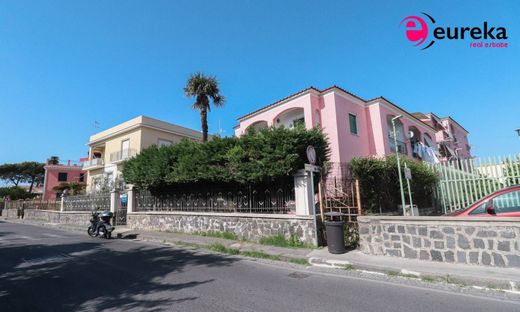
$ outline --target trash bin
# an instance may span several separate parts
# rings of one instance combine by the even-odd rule
[[[341,254],[346,252],[345,246],[344,233],[344,222],[343,218],[344,214],[339,212],[329,212],[324,215],[328,217],[325,223],[328,251],[333,254]]]

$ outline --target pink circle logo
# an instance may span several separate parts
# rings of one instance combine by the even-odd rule
[[[428,37],[429,29],[428,25],[423,18],[418,16],[413,15],[405,17],[400,23],[400,27],[404,25],[406,38],[416,46],[420,46],[425,42]],[[422,14],[428,18],[433,26],[436,22],[432,17],[426,13],[422,12]],[[435,41],[431,40],[429,44],[422,48],[423,51],[433,45]]]
[[[422,44],[427,38],[428,34],[428,26],[424,20],[420,17],[416,16],[407,16],[401,21],[400,25],[405,24],[406,30],[405,32],[407,39],[416,44],[413,46],[418,46]]]

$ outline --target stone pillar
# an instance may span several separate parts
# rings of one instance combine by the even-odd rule
[[[113,213],[115,213],[117,209],[119,209],[120,204],[120,200],[119,191],[115,190],[112,190],[110,194],[110,211]]]
[[[136,205],[135,196],[135,191],[133,185],[129,185],[129,188],[127,194],[127,213],[131,213],[135,211],[135,203]]]
[[[311,173],[308,172],[302,169],[303,170],[298,170],[294,177],[295,193],[295,197],[296,215],[313,215],[314,203],[314,196]]]

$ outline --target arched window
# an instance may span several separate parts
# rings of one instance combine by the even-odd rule
[[[407,150],[405,142],[405,135],[403,123],[398,119],[394,121],[395,125],[395,129],[397,142],[397,148],[398,152],[405,154],[407,154]],[[394,138],[392,119],[396,116],[392,115],[388,115],[387,118],[387,122],[389,134],[389,142],[390,150],[395,153],[396,149]]]
[[[305,127],[304,110],[303,108],[291,108],[284,111],[274,118],[273,123],[276,127],[284,126],[286,128],[293,128],[299,126]]]
[[[420,148],[421,137],[421,133],[418,128],[414,126],[410,126],[409,128],[410,138],[410,144],[411,148],[412,156],[416,158],[420,158],[421,153],[417,149]]]

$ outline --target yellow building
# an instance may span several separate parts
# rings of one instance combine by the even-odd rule
[[[135,118],[93,135],[89,138],[89,156],[88,161],[84,162],[83,169],[87,171],[87,191],[91,192],[96,189],[119,183],[122,181],[121,177],[122,165],[125,160],[137,154],[142,150],[154,144],[159,146],[172,144],[180,142],[184,138],[196,140],[201,140],[202,134],[198,131],[162,121],[141,115]]]

